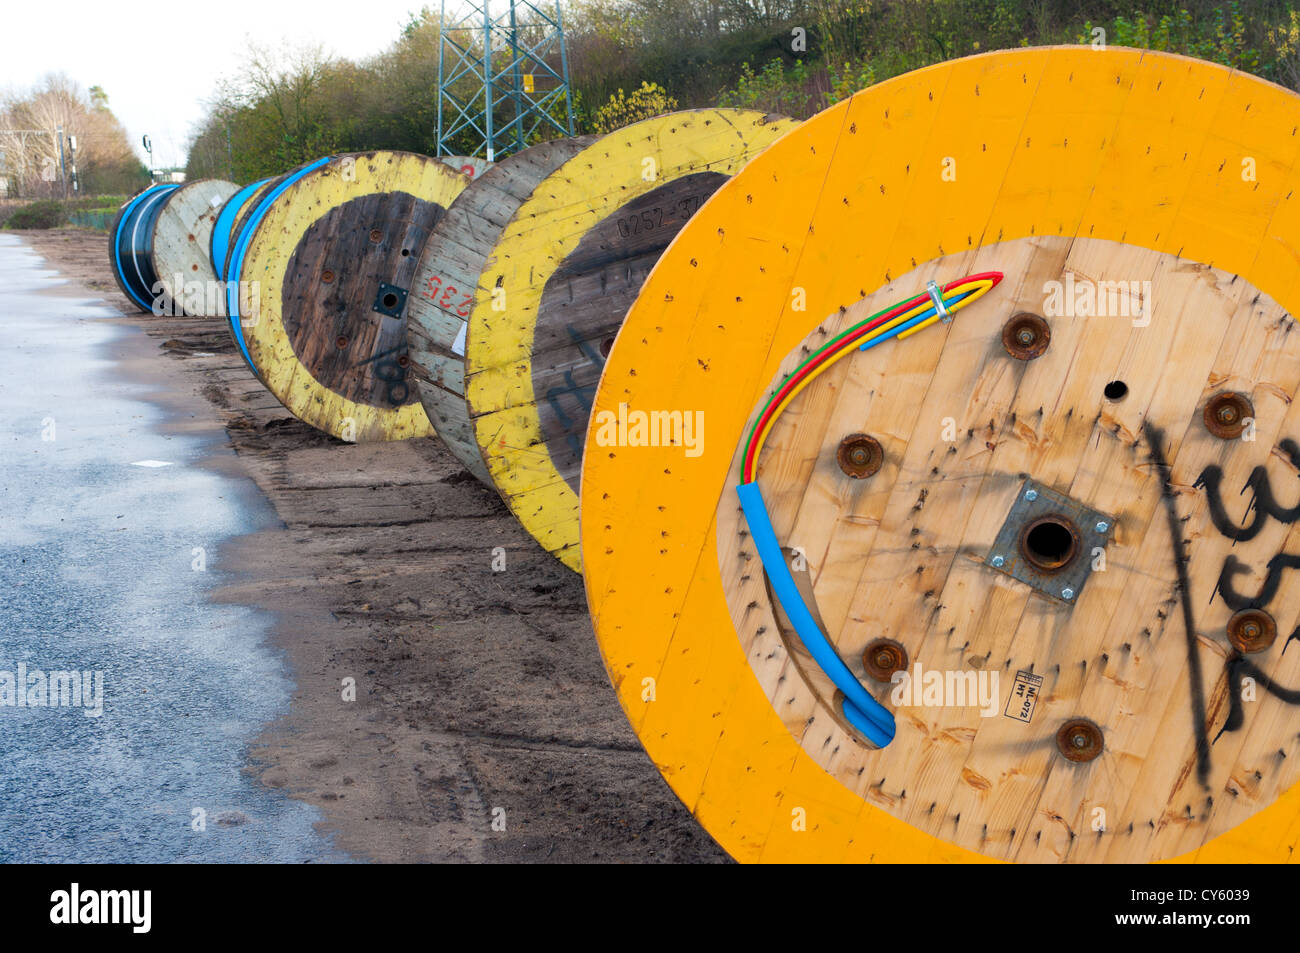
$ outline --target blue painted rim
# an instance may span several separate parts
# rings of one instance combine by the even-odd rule
[[[133,251],[131,264],[139,281],[138,287],[123,268],[121,257],[121,236],[129,223],[135,230],[142,210],[147,204],[151,204],[164,194],[178,188],[180,185],[164,183],[149,187],[128,201],[119,218],[113,237],[113,263],[119,283],[127,292],[129,297],[145,311],[152,311],[152,303],[141,296],[148,293],[149,289],[139,271],[138,257]]]
[[[215,222],[210,243],[210,256],[214,271],[219,280],[224,280],[224,266],[229,247],[230,236],[240,209],[255,191],[271,180],[267,178],[241,188],[224,205]]]
[[[311,172],[332,160],[333,156],[326,156],[313,162],[288,175],[281,184],[264,196],[250,215],[237,241],[231,257],[231,268],[225,279],[226,283],[227,316],[235,339],[245,360],[256,374],[257,369],[253,362],[243,335],[239,311],[239,289],[242,273],[242,260],[254,233],[271,206],[288,188]]]

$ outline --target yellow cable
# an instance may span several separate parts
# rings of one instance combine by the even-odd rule
[[[758,436],[753,457],[753,479],[757,479],[759,461],[765,441],[776,421],[799,393],[823,372],[843,357],[881,335],[933,307],[933,302],[928,298],[913,308],[876,329],[868,336],[843,348],[820,365],[793,390],[783,400]],[[990,278],[956,286],[945,294],[953,296],[963,293],[969,288],[975,289],[947,310],[953,314],[982,297],[995,284]],[[941,319],[938,314],[901,333],[896,337],[901,340]]]

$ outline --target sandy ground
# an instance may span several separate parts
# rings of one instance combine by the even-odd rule
[[[156,343],[129,372],[146,375],[162,389],[161,399],[223,426],[237,455],[233,461],[268,497],[284,528],[245,537],[216,555],[222,569],[238,568],[237,580],[219,591],[218,598],[275,612],[275,635],[297,682],[289,715],[266,728],[249,750],[249,767],[263,782],[319,807],[337,845],[359,859],[390,861],[691,862],[726,858],[671,792],[636,740],[608,682],[591,628],[580,579],[533,543],[497,497],[472,479],[436,439],[365,445],[344,444],[295,420],[246,369],[222,321],[138,315],[113,283],[104,234],[65,229],[17,233],[62,273],[124,314]],[[492,572],[493,548],[505,548],[506,572]],[[355,679],[356,702],[343,700],[344,679]]]

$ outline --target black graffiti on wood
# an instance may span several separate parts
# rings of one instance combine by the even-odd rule
[[[1244,722],[1244,711],[1240,688],[1241,679],[1248,676],[1267,692],[1287,704],[1300,704],[1300,690],[1289,689],[1276,683],[1250,659],[1238,652],[1227,659],[1226,664],[1228,687],[1229,713],[1223,726],[1215,737],[1215,741],[1226,732],[1234,732],[1240,729]]]
[[[661,254],[691,216],[728,178],[723,172],[701,170],[665,182],[627,202],[588,229],[546,281],[538,306],[531,348],[532,381],[543,442],[555,470],[576,493],[579,488],[582,454],[591,408],[587,395],[594,395],[611,342]],[[557,413],[556,401],[564,401],[564,412]]]
[[[1192,608],[1187,554],[1171,478],[1171,470],[1163,451],[1164,433],[1148,421],[1144,425],[1144,433],[1152,461],[1160,475],[1162,499],[1166,512],[1183,617],[1189,670],[1189,694],[1197,759],[1197,776],[1202,786],[1207,785],[1210,767],[1210,745],[1206,724],[1206,708],[1199,651]]]
[[[1196,488],[1204,488],[1212,522],[1222,535],[1234,541],[1248,541],[1256,537],[1269,517],[1288,525],[1300,518],[1300,503],[1293,507],[1282,507],[1277,501],[1264,465],[1255,466],[1241,492],[1252,491],[1252,498],[1246,515],[1254,514],[1250,523],[1237,526],[1228,515],[1221,496],[1223,469],[1216,465],[1204,469],[1195,484]],[[1276,595],[1287,569],[1300,569],[1300,555],[1281,552],[1269,558],[1265,580],[1254,595],[1247,595],[1237,590],[1233,580],[1238,576],[1251,573],[1251,568],[1233,553],[1225,558],[1215,590],[1232,612],[1264,609]],[[1237,651],[1229,656],[1225,664],[1228,688],[1229,712],[1224,724],[1215,737],[1216,742],[1224,733],[1238,731],[1244,723],[1244,712],[1239,683],[1243,677],[1250,677],[1269,694],[1287,704],[1300,704],[1300,691],[1278,685],[1253,662]],[[1300,444],[1286,437],[1277,444],[1295,467],[1300,468]],[[1300,639],[1300,628],[1296,628],[1283,645],[1283,654],[1291,641]]]
[[[1246,513],[1254,516],[1249,524],[1237,526],[1228,514],[1222,498],[1221,488],[1223,477],[1223,467],[1213,464],[1203,470],[1193,487],[1205,489],[1212,522],[1222,535],[1237,541],[1252,540],[1262,529],[1267,516],[1289,525],[1300,518],[1300,501],[1293,507],[1283,507],[1276,501],[1266,468],[1262,464],[1253,469],[1240,493],[1252,492],[1252,499]],[[1286,453],[1293,466],[1300,468],[1300,446],[1289,437],[1279,443],[1279,449]]]
[[[1278,553],[1268,561],[1266,578],[1259,591],[1253,596],[1245,596],[1237,591],[1232,582],[1233,577],[1250,571],[1250,567],[1231,554],[1225,559],[1218,582],[1217,591],[1227,606],[1235,612],[1244,609],[1262,609],[1271,601],[1278,591],[1283,574],[1286,569],[1300,569],[1300,555]]]
[[[596,384],[582,384],[575,380],[572,369],[564,371],[564,387],[554,386],[548,389],[544,396],[560,424],[564,428],[569,449],[580,459],[582,454],[586,423],[589,418],[596,390]],[[579,350],[595,368],[603,369],[605,358],[574,328],[570,325],[567,330]],[[571,417],[561,406],[561,398],[573,396],[581,409],[579,413]]]

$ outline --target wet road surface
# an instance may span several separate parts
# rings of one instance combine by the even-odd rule
[[[251,483],[196,466],[209,453],[229,453],[213,439],[166,433],[167,412],[147,401],[148,388],[122,377],[113,358],[132,347],[139,332],[106,323],[115,313],[94,302],[55,292],[60,279],[16,237],[0,234],[0,644],[0,861],[321,861],[346,859],[313,829],[319,813],[243,774],[245,746],[263,724],[285,711],[292,687],[279,654],[268,646],[269,619],[242,607],[209,604],[205,594],[221,582],[218,547],[226,538],[279,524]]]

